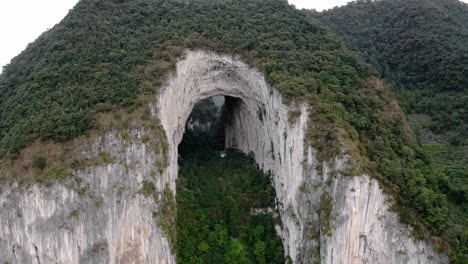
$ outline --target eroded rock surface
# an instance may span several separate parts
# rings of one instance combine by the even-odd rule
[[[105,164],[89,167],[81,171],[74,171],[73,175],[62,181],[53,182],[52,186],[36,185],[28,187],[20,187],[15,184],[3,186],[0,196],[0,263],[149,263],[174,263],[175,259],[170,250],[169,243],[158,226],[152,214],[153,211],[158,211],[160,205],[152,198],[139,194],[143,180],[154,180],[158,192],[162,192],[166,184],[161,176],[155,178],[155,162],[162,157],[155,154],[153,150],[140,140],[144,130],[133,130],[130,139],[125,140],[117,133],[109,133],[90,142],[85,147],[85,156],[97,159],[100,153],[108,153],[113,160]]]

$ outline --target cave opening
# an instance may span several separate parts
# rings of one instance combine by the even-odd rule
[[[185,125],[185,131],[181,142],[178,147],[180,157],[191,154],[189,152],[197,151],[201,148],[220,151],[225,149],[225,134],[224,132],[226,119],[228,115],[227,111],[232,108],[229,107],[230,103],[225,101],[227,97],[227,101],[240,100],[236,98],[220,96],[213,96],[196,103]]]
[[[275,192],[270,175],[265,173],[257,166],[253,157],[242,153],[235,147],[235,143],[226,139],[226,133],[231,133],[233,117],[243,105],[242,99],[229,96],[213,96],[196,103],[185,125],[185,132],[178,147],[179,174],[176,183],[177,218],[176,216],[177,242],[176,254],[178,263],[285,263],[283,244],[275,229],[280,221],[275,211]]]
[[[271,173],[269,184],[274,186],[276,206],[280,220],[277,230],[281,237],[286,258],[296,260],[300,253],[300,241],[304,239],[305,218],[315,217],[313,211],[299,205],[297,197],[303,195],[300,187],[305,179],[306,169],[315,167],[312,151],[305,147],[305,131],[308,114],[307,106],[302,104],[285,105],[279,92],[267,84],[262,73],[234,57],[201,50],[187,50],[177,63],[175,73],[169,77],[167,82],[158,92],[158,96],[153,108],[166,135],[166,154],[167,166],[155,186],[163,192],[174,193],[178,196],[188,192],[179,184],[184,183],[184,167],[189,157],[197,157],[197,155],[183,155],[185,142],[181,146],[182,155],[179,155],[179,147],[183,139],[187,122],[196,102],[219,95],[226,97],[224,131],[224,145],[220,146],[222,152],[225,148],[234,150],[233,154],[246,158],[245,153],[251,165],[257,170]],[[216,164],[220,164],[229,159],[221,158],[220,150],[215,150],[216,155],[205,155],[218,159],[209,162],[206,170],[214,171]],[[189,248],[206,249],[205,244],[193,246]],[[301,113],[291,120],[290,112]],[[214,178],[211,182],[219,182],[218,178]],[[234,166],[231,171],[243,166]],[[222,186],[233,186],[228,183]],[[174,252],[173,248],[167,251]],[[234,248],[246,248],[243,246]]]

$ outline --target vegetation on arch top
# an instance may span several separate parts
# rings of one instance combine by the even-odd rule
[[[190,1],[150,0],[81,0],[59,25],[42,35],[23,52],[12,60],[0,76],[0,156],[14,156],[37,138],[62,142],[82,134],[93,127],[95,113],[133,105],[141,91],[149,91],[160,85],[165,73],[173,69],[176,59],[184,48],[203,48],[233,54],[241,54],[246,61],[263,69],[269,81],[289,97],[296,95],[305,96],[321,89],[324,93],[338,89],[343,91],[356,89],[361,78],[368,70],[354,55],[347,51],[338,39],[329,35],[323,28],[287,4],[286,0]]]

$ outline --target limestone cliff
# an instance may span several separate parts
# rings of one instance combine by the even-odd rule
[[[89,142],[85,147],[84,157],[95,158],[102,152],[109,153],[113,159],[109,163],[91,167],[78,171],[74,171],[73,176],[61,182],[57,181],[50,186],[38,185],[27,187],[12,184],[2,186],[0,197],[0,263],[146,263],[174,263],[174,257],[170,249],[169,242],[153,217],[153,213],[161,207],[152,197],[146,197],[139,193],[144,180],[154,181],[158,192],[162,194],[165,184],[164,177],[156,176],[155,161],[162,158],[161,154],[157,155],[149,146],[141,141],[144,129],[132,130],[130,139],[125,139],[117,132],[112,132]]]
[[[139,192],[144,181],[155,182],[157,194],[163,194],[166,186],[174,191],[178,167],[177,147],[182,138],[187,120],[195,103],[202,99],[217,95],[236,97],[230,104],[230,121],[226,127],[226,146],[236,148],[246,153],[252,152],[257,163],[263,170],[271,172],[277,194],[277,202],[282,224],[280,234],[284,242],[286,254],[296,263],[446,263],[446,257],[437,255],[429,244],[412,239],[409,229],[399,223],[397,215],[389,210],[388,198],[375,180],[366,175],[344,176],[337,172],[347,168],[347,156],[340,156],[328,163],[318,164],[315,150],[306,144],[305,135],[308,125],[308,105],[285,105],[277,91],[266,83],[261,73],[235,58],[202,51],[188,51],[177,64],[177,69],[157,95],[158,101],[152,105],[153,117],[159,119],[166,133],[169,146],[169,166],[160,174],[154,166],[163,157],[142,141],[144,129],[132,129],[130,139],[126,139],[115,131],[90,141],[86,147],[86,156],[94,157],[104,150],[116,158],[112,162],[75,171],[73,176],[62,182],[55,182],[52,186],[36,185],[22,188],[16,184],[3,186],[0,196],[0,262],[23,263],[174,263],[175,259],[167,236],[153,216],[163,206],[160,195],[146,197]],[[292,119],[290,112],[301,113]]]

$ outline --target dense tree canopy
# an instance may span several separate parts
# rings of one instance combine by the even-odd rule
[[[255,164],[252,158],[240,153],[224,151],[224,124],[225,120],[224,107],[216,105],[211,97],[197,103],[194,107],[186,125],[186,130],[179,148],[180,157],[179,161],[180,167],[177,183],[177,263],[240,263],[285,263],[283,244],[274,227],[278,222],[271,210],[275,207],[275,193],[270,177],[261,171]],[[259,214],[253,214],[254,210],[259,210]]]
[[[400,97],[401,105],[407,113],[420,113],[429,115],[434,119],[429,128],[436,133],[452,132],[448,136],[458,141],[464,141],[468,136],[468,91],[468,12],[468,5],[457,0],[381,0],[377,1],[361,0],[320,13],[310,12],[318,19],[342,37],[348,47],[359,52],[365,60],[377,68],[383,77],[395,82],[400,89]]]
[[[275,195],[270,178],[259,170],[252,159],[240,153],[228,153],[223,159],[218,152],[205,146],[185,151],[181,164],[177,186],[177,257],[178,263],[279,263],[285,263],[283,245],[274,228],[278,221],[268,209],[274,208]],[[255,209],[264,211],[255,215],[251,214]]]
[[[342,37],[349,48],[359,51],[366,60],[378,68],[384,77],[396,80],[409,89],[432,89],[438,91],[464,91],[468,86],[468,45],[468,5],[456,0],[391,0],[369,1],[364,0],[353,2],[347,5],[317,14],[318,18]]]

